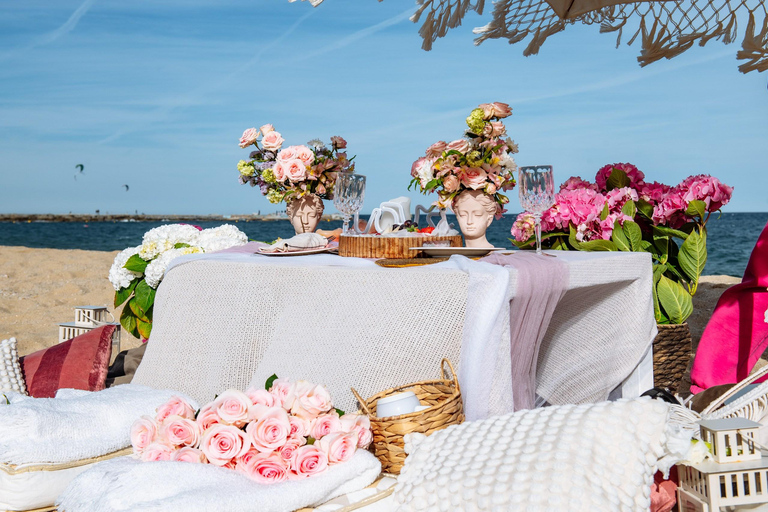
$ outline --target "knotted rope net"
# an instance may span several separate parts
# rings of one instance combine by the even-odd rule
[[[619,47],[624,32],[629,31],[631,36],[626,44],[631,45],[639,39],[641,46],[638,62],[642,67],[663,58],[671,59],[697,44],[703,46],[714,39],[728,45],[738,39],[740,18],[747,21],[737,58],[741,63],[739,70],[744,73],[756,70],[762,72],[768,70],[768,12],[763,0],[690,0],[637,2],[603,7],[570,19],[561,19],[545,0],[498,0],[493,3],[492,19],[486,26],[474,28],[476,46],[488,39],[506,39],[511,45],[531,37],[522,54],[529,56],[537,53],[547,38],[565,29],[567,25],[579,22],[588,25],[599,25],[601,33],[617,33],[616,43]],[[449,30],[461,25],[463,18],[470,10],[482,15],[485,8],[485,0],[416,0],[417,9],[411,20],[417,23],[423,18],[419,33],[423,39],[422,49],[429,51],[437,39],[446,35]],[[310,0],[315,7],[324,0]]]

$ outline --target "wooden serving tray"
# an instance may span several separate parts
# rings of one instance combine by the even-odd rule
[[[378,235],[359,235],[355,236],[341,235],[339,239],[339,255],[349,257],[398,259],[427,257],[422,251],[409,249],[413,247],[421,247],[425,242],[450,241],[451,247],[462,247],[462,235],[448,236],[425,236],[403,237],[386,237]]]

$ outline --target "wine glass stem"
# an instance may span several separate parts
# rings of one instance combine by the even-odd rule
[[[536,254],[542,254],[541,247],[541,214],[534,214],[535,233],[536,241]]]
[[[349,224],[351,216],[348,214],[344,213],[343,216],[343,225],[342,234],[347,235],[349,230]]]

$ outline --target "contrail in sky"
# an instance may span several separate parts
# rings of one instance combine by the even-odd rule
[[[27,45],[19,48],[0,56],[0,60],[6,60],[13,57],[19,53],[33,48],[51,43],[70,32],[75,28],[80,20],[92,6],[96,0],[85,0],[75,11],[63,25],[52,31],[41,36]]]

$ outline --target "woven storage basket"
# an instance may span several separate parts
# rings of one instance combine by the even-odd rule
[[[658,387],[667,387],[674,393],[678,387],[687,367],[690,358],[692,354],[691,334],[687,323],[682,324],[658,325],[658,333],[653,343],[653,357],[654,385]]]
[[[446,358],[441,360],[441,374],[446,373],[445,364],[450,370],[451,379],[446,379],[422,381],[383,391],[364,401],[353,387],[352,392],[360,403],[364,412],[369,416],[372,430],[374,455],[381,461],[383,473],[399,474],[403,466],[406,456],[404,449],[403,436],[409,433],[421,433],[426,435],[464,421],[463,407],[459,384],[454,368]],[[423,404],[431,406],[427,409],[404,415],[381,418],[376,416],[376,405],[379,399],[405,391],[412,391]]]
[[[377,235],[357,235],[353,236],[341,235],[339,239],[339,255],[346,257],[377,258],[412,258],[427,257],[422,251],[409,249],[412,247],[420,247],[426,242],[448,241],[452,247],[462,247],[462,235],[446,236],[424,236],[402,237],[389,237]]]

